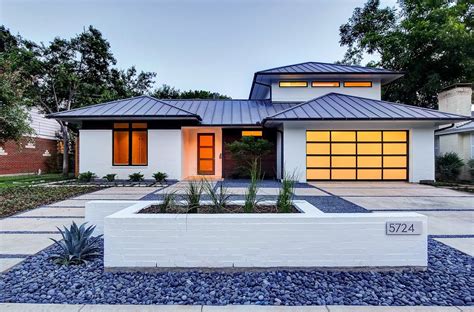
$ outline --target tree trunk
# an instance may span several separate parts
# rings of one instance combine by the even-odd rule
[[[67,126],[66,124],[62,124],[61,127],[62,134],[63,140],[63,160],[62,173],[64,176],[68,176],[69,172],[69,149],[68,140],[69,138]]]

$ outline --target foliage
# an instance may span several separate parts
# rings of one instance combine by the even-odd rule
[[[292,206],[292,202],[294,195],[294,188],[296,179],[294,174],[290,174],[285,173],[281,182],[281,186],[277,200],[277,206],[280,213],[287,213],[291,212]]]
[[[81,173],[78,176],[78,181],[83,182],[90,182],[96,177],[95,173],[91,172],[92,171],[89,171]]]
[[[222,183],[220,184],[218,189],[216,191],[213,186],[209,181],[205,181],[204,186],[204,188],[209,196],[212,203],[213,209],[213,213],[221,213],[223,209],[227,206],[231,195],[226,187],[224,187]]]
[[[258,183],[260,179],[259,168],[257,161],[254,161],[251,167],[250,172],[250,177],[251,179],[248,187],[245,193],[245,199],[244,206],[243,208],[245,213],[253,213],[259,201],[257,198],[258,188]]]
[[[161,205],[160,206],[160,212],[162,213],[166,213],[168,210],[173,208],[176,204],[176,197],[175,192],[171,192],[169,193],[165,193],[163,197],[163,201]]]
[[[61,181],[66,179],[65,177],[59,174],[43,174],[39,175],[30,175],[8,176],[0,176],[0,188],[6,187],[21,186],[27,186],[32,185],[49,182]]]
[[[57,264],[69,266],[70,265],[76,265],[83,264],[99,256],[100,256],[100,248],[98,238],[102,236],[92,237],[91,236],[96,226],[90,226],[86,227],[86,223],[82,224],[78,227],[74,221],[68,230],[64,225],[64,230],[59,229],[63,239],[59,241],[52,238],[50,239],[54,241],[55,246],[59,247],[59,252],[51,255],[50,258]]]
[[[162,172],[157,172],[153,174],[154,179],[158,182],[160,183],[165,181],[167,179],[168,175],[166,173]]]
[[[111,174],[107,174],[102,178],[104,179],[108,181],[108,182],[112,182],[115,181],[115,178],[117,174],[113,174],[113,173]]]
[[[94,186],[57,186],[53,187],[37,186],[32,187],[20,186],[11,186],[13,187],[0,188],[0,217],[6,217],[20,212],[26,210],[35,208],[39,206],[45,205],[72,197],[92,192],[101,189]]]
[[[196,90],[182,91],[180,90],[165,84],[158,88],[153,92],[153,96],[157,98],[166,99],[231,99],[228,96],[220,94],[216,92],[212,92],[203,90]]]
[[[200,204],[200,201],[203,190],[203,185],[202,181],[196,182],[198,181],[194,182],[189,182],[185,191],[185,193],[184,197],[188,207],[188,212],[192,213],[196,213],[198,212],[198,208]]]
[[[359,64],[364,55],[379,55],[379,60],[368,64],[368,66],[377,66],[406,72],[405,77],[398,80],[384,88],[383,96],[385,100],[397,101],[427,107],[435,107],[437,102],[437,93],[443,88],[454,83],[474,81],[474,47],[473,16],[474,6],[472,1],[466,0],[441,0],[437,1],[423,0],[404,0],[398,2],[398,8],[380,7],[380,0],[368,0],[363,8],[356,8],[348,22],[340,27],[340,44],[348,48],[342,63],[351,64]]]
[[[129,175],[129,180],[132,182],[139,182],[144,180],[144,175],[139,172],[135,172],[137,173],[133,173]]]
[[[244,136],[242,138],[226,145],[232,155],[232,158],[236,161],[237,165],[237,170],[240,172],[249,172],[254,164],[257,163],[259,171],[258,173],[260,174],[261,162],[262,157],[270,153],[273,148],[273,143],[272,143],[265,139],[252,137],[253,136]]]
[[[474,176],[474,157],[472,160],[471,158],[468,162],[468,166],[472,176],[473,174]]]
[[[436,158],[436,174],[438,179],[442,181],[452,181],[456,180],[464,164],[463,160],[454,152],[449,152]]]

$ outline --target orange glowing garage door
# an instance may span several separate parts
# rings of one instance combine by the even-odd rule
[[[306,180],[408,180],[408,131],[375,130],[355,131],[336,131],[308,130],[306,134]]]

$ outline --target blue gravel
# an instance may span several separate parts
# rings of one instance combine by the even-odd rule
[[[130,273],[105,273],[102,268],[103,262],[101,258],[83,266],[61,267],[50,262],[47,258],[55,247],[51,247],[34,256],[30,257],[7,273],[0,275],[0,302],[35,303],[106,304],[202,304],[213,305],[236,304],[281,305],[473,305],[473,296],[472,257],[462,253],[445,245],[429,239],[429,265],[426,271],[373,272],[309,271],[291,271],[283,270],[264,272],[203,272],[199,271],[183,272],[149,273],[136,272]]]

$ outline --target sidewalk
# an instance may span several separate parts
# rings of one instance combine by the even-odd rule
[[[194,306],[166,305],[78,305],[46,304],[8,304],[0,303],[0,311],[5,312],[96,312],[100,311],[109,312],[193,312],[267,312],[423,312],[427,311],[434,312],[474,312],[474,307],[462,307],[420,306],[394,306],[390,307],[376,306],[300,306],[296,307],[276,306],[235,305],[231,306],[202,306],[198,305]]]

